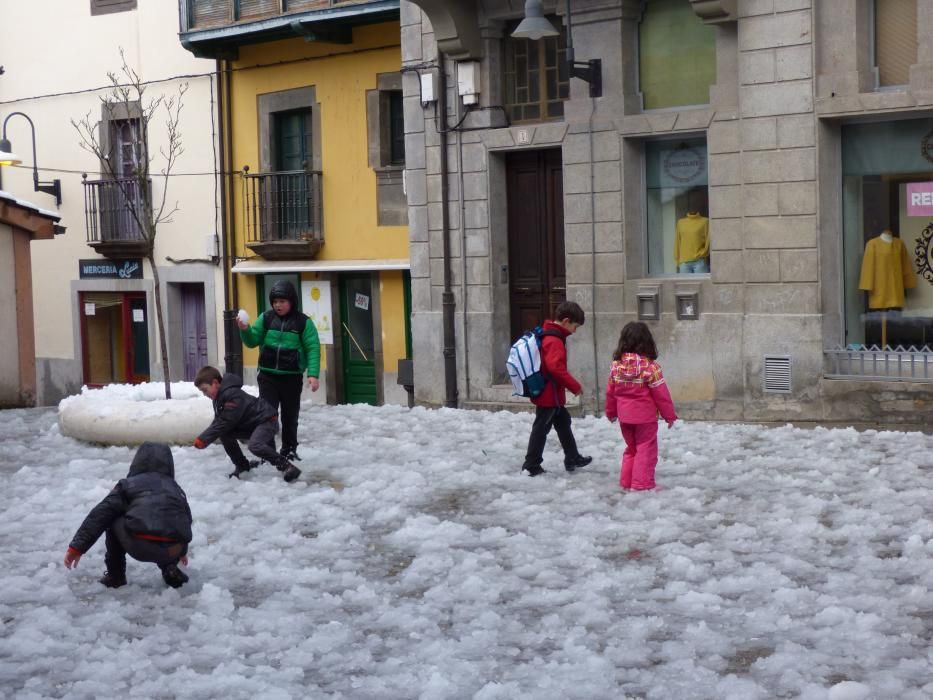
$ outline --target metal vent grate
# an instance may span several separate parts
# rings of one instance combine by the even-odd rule
[[[791,393],[791,357],[779,355],[765,355],[763,366],[763,391],[766,393]]]

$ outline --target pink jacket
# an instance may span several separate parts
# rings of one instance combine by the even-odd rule
[[[620,422],[630,424],[656,423],[658,412],[667,423],[677,419],[674,406],[659,365],[646,357],[632,353],[624,353],[620,360],[613,361],[610,371],[606,389],[605,414],[610,419],[618,418]]]

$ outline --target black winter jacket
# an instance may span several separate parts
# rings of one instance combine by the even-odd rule
[[[264,401],[245,392],[242,388],[242,379],[233,373],[226,373],[222,378],[219,391],[213,403],[215,417],[211,424],[201,434],[198,438],[205,446],[225,435],[247,438],[260,423],[277,416],[277,410]]]
[[[192,517],[185,493],[174,480],[174,461],[169,446],[161,443],[145,442],[138,450],[131,464],[127,477],[120,480],[109,494],[91,510],[72,539],[70,546],[82,553],[88,551],[105,531],[120,517],[124,517],[127,531],[132,534],[156,536],[187,543],[192,539],[191,527]]]

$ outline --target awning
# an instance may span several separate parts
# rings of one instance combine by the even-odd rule
[[[237,263],[231,270],[236,273],[249,274],[296,273],[307,272],[341,272],[364,271],[397,270],[410,270],[410,261],[406,259],[343,260],[287,260],[283,261],[250,259]]]

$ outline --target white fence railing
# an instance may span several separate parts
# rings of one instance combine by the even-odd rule
[[[919,348],[913,346],[905,347],[901,346],[881,348],[877,346],[854,345],[823,350],[826,363],[824,377],[832,379],[852,379],[898,381],[933,382],[933,351],[926,345]]]

